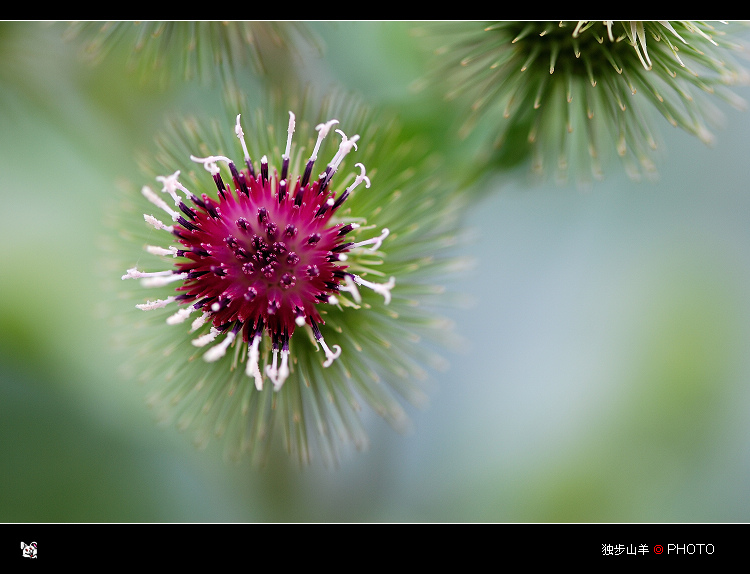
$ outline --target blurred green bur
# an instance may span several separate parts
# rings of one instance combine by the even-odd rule
[[[115,295],[101,291],[100,241],[112,233],[101,224],[118,178],[138,179],[134,150],[147,149],[165,114],[176,109],[214,109],[220,94],[210,88],[186,87],[165,92],[124,73],[116,63],[92,68],[79,61],[75,46],[61,41],[59,30],[46,24],[11,22],[0,25],[0,193],[4,202],[0,269],[0,519],[5,522],[398,521],[747,521],[749,516],[750,452],[747,444],[750,366],[743,353],[750,339],[747,297],[750,269],[746,159],[750,146],[750,118],[734,111],[712,149],[673,129],[666,132],[668,154],[658,183],[634,185],[622,174],[613,174],[587,194],[571,188],[529,188],[508,174],[489,181],[494,193],[479,198],[465,216],[478,240],[464,251],[477,259],[476,267],[457,276],[450,287],[476,299],[475,307],[447,311],[470,342],[468,353],[449,353],[450,371],[435,374],[436,390],[427,409],[413,413],[414,432],[401,437],[374,416],[369,421],[371,450],[344,458],[336,470],[312,467],[300,473],[279,453],[263,472],[223,463],[219,447],[198,453],[175,429],[156,427],[146,409],[140,388],[123,384],[116,373],[123,358],[111,352],[104,312]],[[421,56],[404,23],[316,23],[325,34],[327,78],[367,92],[371,102],[404,106],[406,124],[445,134],[444,116],[433,102],[416,111],[408,86],[411,74],[389,74],[401,57],[416,69]],[[368,49],[357,56],[353,38]]]

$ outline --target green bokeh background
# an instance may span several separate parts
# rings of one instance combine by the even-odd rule
[[[476,258],[474,269],[457,274],[450,287],[472,298],[473,306],[446,310],[468,344],[448,352],[450,370],[435,374],[430,406],[412,411],[412,432],[401,436],[366,412],[370,450],[347,453],[336,469],[313,466],[299,471],[279,450],[264,470],[222,461],[220,444],[198,452],[185,434],[158,426],[145,405],[143,389],[117,376],[124,357],[111,347],[106,309],[116,294],[101,290],[102,242],[109,233],[103,221],[119,178],[140,181],[134,152],[149,148],[167,113],[216,108],[217,90],[202,85],[178,85],[164,91],[125,72],[121,59],[93,67],[79,59],[76,45],[62,41],[60,27],[44,23],[0,22],[0,522],[255,522],[260,521],[745,522],[750,519],[750,360],[750,191],[749,186],[750,114],[726,108],[726,123],[712,149],[663,122],[665,145],[658,183],[634,183],[616,168],[587,192],[573,186],[528,186],[519,170],[497,175],[488,182],[466,217],[476,240],[461,251]],[[311,75],[362,92],[370,102],[399,109],[411,124],[442,134],[441,115],[408,89],[425,64],[407,23],[315,23],[325,42],[325,54]],[[737,90],[750,100],[750,89]]]

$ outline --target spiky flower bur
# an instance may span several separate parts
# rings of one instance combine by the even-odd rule
[[[366,446],[366,435],[358,414],[362,400],[399,430],[408,423],[399,396],[416,405],[424,402],[425,366],[440,367],[445,362],[423,339],[450,340],[452,328],[429,310],[430,300],[443,301],[442,288],[431,283],[455,268],[456,260],[448,256],[456,242],[460,205],[432,159],[412,141],[402,141],[393,124],[382,124],[357,108],[329,106],[325,117],[312,124],[297,118],[318,117],[302,105],[298,115],[287,115],[286,134],[273,117],[267,129],[262,115],[208,130],[192,120],[176,126],[162,138],[156,162],[158,186],[144,186],[140,201],[118,212],[142,223],[131,235],[148,252],[125,272],[123,284],[140,284],[153,290],[128,312],[143,315],[155,332],[140,335],[147,364],[141,376],[159,387],[150,400],[176,419],[181,428],[195,426],[201,444],[213,433],[224,436],[231,456],[248,450],[261,461],[276,425],[281,428],[287,449],[303,462],[310,460],[315,442],[325,459],[335,460],[343,443]],[[294,143],[317,131],[317,137],[303,145]],[[354,126],[358,135],[348,135],[338,126]],[[328,165],[319,167],[322,157],[330,158]]]
[[[465,98],[470,111],[461,132],[464,136],[478,127],[489,132],[503,155],[503,146],[526,148],[535,172],[565,179],[572,170],[580,180],[601,179],[607,158],[619,156],[631,177],[652,176],[656,173],[654,154],[660,140],[655,120],[660,113],[668,122],[710,143],[713,138],[710,130],[722,116],[713,99],[718,97],[741,109],[745,104],[728,86],[748,83],[748,73],[732,56],[743,48],[727,29],[702,22],[569,22],[517,21],[442,25],[436,30],[443,45],[437,52],[444,61],[439,72],[451,84],[448,98]]]
[[[232,90],[237,90],[239,78],[249,71],[255,76],[287,78],[285,71],[294,69],[294,63],[301,53],[319,50],[318,40],[304,22],[288,21],[150,21],[138,22],[118,21],[96,22],[69,22],[64,34],[67,39],[81,42],[84,56],[98,64],[108,57],[113,50],[124,49],[128,55],[129,67],[144,77],[155,75],[165,85],[175,80],[196,80],[207,82],[219,81]]]

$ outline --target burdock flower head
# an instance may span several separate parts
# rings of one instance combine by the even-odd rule
[[[729,25],[687,21],[556,21],[507,21],[444,24],[440,31],[440,75],[453,85],[446,93],[449,98],[465,98],[469,116],[461,131],[465,135],[479,127],[493,137],[502,157],[518,157],[523,149],[532,159],[532,168],[539,174],[554,174],[563,180],[572,169],[580,180],[601,179],[605,159],[616,150],[631,178],[656,174],[654,155],[659,139],[654,110],[670,123],[709,143],[714,139],[711,130],[722,116],[712,100],[719,97],[740,108],[745,104],[728,86],[748,83],[748,73],[732,56],[743,49]]]
[[[106,60],[114,50],[123,50],[128,60],[128,67],[145,77],[156,75],[164,85],[178,79],[196,79],[213,82],[217,79],[235,89],[237,79],[249,71],[256,76],[289,78],[285,71],[294,68],[293,63],[303,53],[319,50],[318,41],[306,23],[297,21],[231,21],[108,21],[104,22],[88,21],[67,23],[63,37],[81,43],[83,56],[95,63]]]
[[[205,418],[219,435],[231,430],[234,450],[261,450],[270,435],[274,414],[281,410],[289,448],[306,461],[310,454],[307,438],[311,416],[330,453],[335,452],[336,433],[361,445],[365,439],[351,411],[359,408],[357,393],[397,427],[407,418],[398,403],[384,388],[380,377],[409,400],[420,402],[422,394],[409,380],[424,373],[413,359],[426,353],[415,348],[422,328],[445,330],[444,324],[417,310],[414,295],[426,290],[413,281],[421,269],[435,267],[435,243],[431,253],[417,255],[410,249],[431,238],[443,241],[452,235],[450,201],[436,207],[435,216],[444,219],[414,238],[420,226],[414,216],[426,199],[432,207],[439,194],[420,193],[400,203],[399,182],[415,175],[401,174],[371,195],[371,179],[363,162],[349,163],[348,173],[339,184],[341,168],[363,143],[359,134],[347,134],[336,117],[314,124],[315,142],[307,148],[294,145],[297,117],[289,110],[284,151],[273,145],[262,157],[252,156],[241,114],[232,129],[242,161],[237,163],[226,152],[188,154],[192,166],[156,176],[156,187],[143,186],[141,192],[152,208],[143,214],[143,222],[153,239],[144,246],[151,259],[126,270],[121,279],[139,281],[144,288],[162,293],[137,304],[138,309],[161,316],[162,330],[173,330],[161,349],[166,355],[189,355],[166,369],[166,378],[174,383],[156,394],[153,403],[182,405],[181,426]],[[194,124],[187,124],[182,136],[198,153],[206,149],[206,138]],[[324,144],[335,138],[338,144],[325,163],[320,162]],[[395,229],[375,224],[391,214]],[[399,296],[399,269],[406,272],[403,294]],[[397,257],[388,264],[391,240]],[[207,427],[199,423],[202,440],[207,438]],[[154,377],[159,369],[150,369],[145,377]]]
[[[344,157],[355,148],[359,135],[348,138],[343,131],[336,129],[341,138],[340,148],[317,179],[310,181],[320,145],[338,119],[317,125],[318,139],[301,177],[289,179],[289,161],[296,116],[290,112],[286,149],[281,158],[281,170],[270,175],[267,155],[261,158],[257,173],[248,152],[238,114],[235,130],[244,150],[244,167],[240,172],[232,160],[224,156],[190,157],[210,173],[218,190],[218,201],[203,193],[200,198],[179,182],[179,172],[158,178],[176,206],[172,208],[147,185],[141,190],[147,199],[167,214],[174,223],[169,226],[150,214],[143,215],[148,224],[170,233],[177,245],[147,247],[150,253],[181,258],[172,269],[148,273],[132,267],[121,279],[140,278],[145,287],[158,287],[179,281],[178,295],[138,305],[141,310],[154,310],[176,302],[181,308],[167,319],[167,324],[181,324],[196,312],[190,331],[199,331],[206,323],[210,328],[191,342],[198,347],[214,344],[203,356],[210,363],[222,357],[238,336],[247,346],[246,373],[254,378],[257,390],[263,389],[264,374],[259,367],[259,345],[265,334],[271,340],[273,360],[264,370],[278,392],[289,375],[289,342],[296,328],[308,326],[326,355],[322,366],[327,367],[343,352],[338,344],[329,349],[318,327],[323,322],[318,306],[338,304],[338,295],[344,290],[360,303],[359,286],[365,286],[383,295],[387,304],[395,280],[392,276],[386,283],[374,283],[349,270],[348,257],[353,249],[377,250],[390,231],[386,228],[376,237],[356,242],[348,241],[347,235],[359,226],[358,222],[332,223],[331,219],[359,184],[371,185],[363,164],[356,164],[361,172],[348,187],[337,194],[328,187]],[[217,164],[224,161],[232,176],[232,184],[224,184]],[[221,335],[221,342],[212,344]]]

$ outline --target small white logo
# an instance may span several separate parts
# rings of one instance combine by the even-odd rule
[[[35,559],[37,558],[37,542],[32,542],[27,545],[23,542],[21,542],[21,548],[23,552],[23,557]]]

